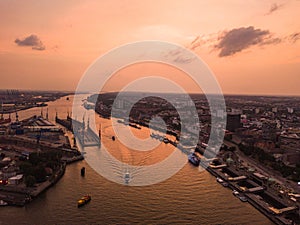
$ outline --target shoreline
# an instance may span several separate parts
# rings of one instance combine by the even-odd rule
[[[38,184],[37,187],[29,188],[22,188],[18,190],[14,187],[0,187],[0,196],[3,201],[7,203],[9,203],[5,206],[22,207],[26,205],[33,201],[41,194],[45,192],[50,188],[60,181],[60,180],[63,176],[67,167],[67,165],[78,162],[78,161],[83,160],[83,156],[80,157],[72,158],[68,160],[62,160],[61,166],[59,170],[54,174],[53,173],[53,178],[51,178],[43,182]]]

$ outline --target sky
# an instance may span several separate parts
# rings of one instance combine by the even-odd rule
[[[0,89],[63,90],[75,90],[81,78],[89,67],[97,58],[118,46],[133,42],[147,40],[159,40],[178,44],[193,52],[205,62],[215,76],[224,94],[239,94],[300,95],[300,0],[281,0],[269,1],[253,0],[249,1],[239,0],[212,0],[208,1],[200,0],[93,0],[89,1],[79,0],[47,0],[43,1],[33,0],[20,1],[14,0],[0,0],[0,74],[1,82]],[[104,91],[114,91],[119,90],[134,79],[152,74],[161,75],[178,83],[185,88],[187,92],[197,92],[202,90],[185,74],[180,74],[179,70],[163,65],[151,65],[146,63],[122,69],[114,74],[105,86]]]

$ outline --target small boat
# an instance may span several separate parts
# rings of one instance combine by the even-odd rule
[[[135,124],[131,123],[129,123],[129,127],[130,126],[137,129],[141,129],[141,127]]]
[[[248,201],[247,198],[248,197],[242,196],[237,197],[243,202],[247,202]]]
[[[235,190],[231,193],[235,196],[239,196],[239,192]]]
[[[222,184],[224,187],[228,187],[229,185],[229,184],[219,177],[216,178],[218,179],[216,179],[218,183]]]
[[[200,163],[200,159],[193,153],[192,153],[188,155],[188,161],[195,166],[199,166]]]
[[[85,167],[82,167],[81,170],[81,176],[85,176]]]
[[[82,198],[77,201],[78,207],[80,207],[86,204],[91,201],[91,196],[89,195],[84,195]]]
[[[217,182],[222,183],[224,182],[223,179],[222,179],[218,177],[217,176],[217,180],[216,178]]]
[[[163,142],[167,144],[168,142],[169,144],[169,139],[165,137],[163,140]]]
[[[127,171],[124,176],[124,180],[126,184],[128,184],[130,180],[130,175],[128,171]]]
[[[0,206],[7,206],[8,204],[8,203],[2,200],[0,200]]]
[[[230,185],[226,182],[222,182],[221,184],[225,187],[228,187]]]

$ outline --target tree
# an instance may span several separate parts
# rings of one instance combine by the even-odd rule
[[[34,175],[36,179],[36,181],[40,183],[40,182],[44,182],[46,179],[46,174],[47,176],[44,166],[40,165],[39,165],[37,166],[36,166],[34,171]]]
[[[24,161],[25,162],[21,162],[20,166],[19,164],[20,169],[24,174],[25,176],[32,175],[34,172],[34,168],[32,164],[30,162]]]

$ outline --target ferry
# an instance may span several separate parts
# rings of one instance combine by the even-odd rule
[[[84,195],[82,198],[77,201],[78,207],[80,207],[86,204],[91,201],[91,196],[89,195]]]
[[[199,166],[200,163],[200,159],[193,153],[192,153],[188,155],[188,161],[195,166]]]

